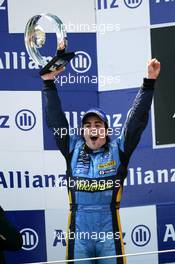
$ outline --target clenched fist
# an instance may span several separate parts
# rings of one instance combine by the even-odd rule
[[[150,60],[149,60],[147,65],[148,69],[148,79],[157,79],[158,75],[159,77],[160,69],[160,62],[155,58]]]

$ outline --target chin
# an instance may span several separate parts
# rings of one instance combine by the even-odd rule
[[[89,148],[93,150],[97,150],[101,148],[102,144],[96,144],[98,143],[94,144],[90,143],[92,144],[89,144]]]
[[[95,150],[97,150],[101,147],[95,146],[90,146],[90,149]]]
[[[86,140],[86,142],[87,146],[91,149],[93,150],[97,150],[101,148],[105,143],[106,142],[100,142],[97,140],[96,142],[92,142],[91,140],[87,142]]]

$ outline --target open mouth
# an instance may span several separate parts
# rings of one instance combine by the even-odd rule
[[[91,136],[90,139],[95,142],[98,138],[97,136]]]

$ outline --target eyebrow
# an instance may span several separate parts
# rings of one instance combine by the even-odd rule
[[[102,121],[95,121],[95,124],[99,124],[97,123],[101,124],[104,122]],[[85,121],[84,124],[91,124],[91,122],[87,121]]]

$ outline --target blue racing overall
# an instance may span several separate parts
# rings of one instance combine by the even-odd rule
[[[155,80],[144,78],[143,85],[139,90],[132,107],[129,112],[122,131],[121,136],[112,141],[109,139],[104,146],[97,150],[90,150],[82,137],[77,135],[71,136],[68,133],[64,136],[60,137],[59,133],[55,133],[56,142],[67,163],[67,183],[70,206],[69,223],[69,237],[67,245],[67,259],[91,258],[109,256],[120,255],[124,255],[124,248],[122,240],[122,233],[119,212],[120,203],[123,187],[124,180],[127,175],[127,169],[130,158],[140,139],[141,135],[147,124],[154,91],[154,84]],[[69,129],[68,123],[62,110],[60,101],[54,81],[44,81],[45,86],[44,93],[46,108],[46,118],[48,126],[54,131],[63,128]],[[125,257],[116,258],[95,260],[81,261],[81,263],[121,264],[126,263]],[[80,263],[75,261],[73,263]]]

